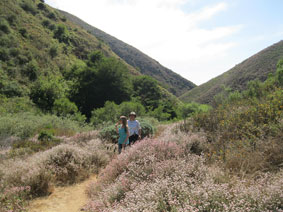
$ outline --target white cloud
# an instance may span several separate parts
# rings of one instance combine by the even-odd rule
[[[202,83],[210,79],[210,75],[205,74],[204,68],[215,61],[223,59],[229,49],[236,45],[235,43],[225,42],[221,40],[239,31],[241,26],[213,27],[210,29],[204,29],[199,27],[200,23],[208,20],[222,11],[227,10],[228,6],[225,2],[218,3],[191,13],[187,13],[182,10],[182,6],[195,0],[99,0],[83,0],[79,1],[73,0],[47,0],[46,2],[52,6],[69,12],[79,17],[94,26],[134,46],[155,59],[164,65],[188,79],[196,83]],[[194,64],[202,64],[202,67]],[[221,71],[225,71],[222,66]]]

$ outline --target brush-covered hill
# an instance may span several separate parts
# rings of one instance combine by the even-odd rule
[[[223,85],[232,89],[241,91],[247,88],[248,81],[259,79],[257,80],[264,81],[268,77],[269,73],[273,73],[279,60],[279,59],[283,58],[283,41],[281,41],[263,50],[242,62],[223,74],[193,89],[189,91],[180,97],[180,99],[186,102],[191,102],[193,101],[201,103],[209,103],[213,100],[214,96],[221,92],[223,89]]]
[[[129,64],[139,70],[142,74],[151,76],[160,82],[172,93],[177,96],[179,96],[189,90],[190,90],[196,86],[195,84],[187,80],[165,67],[160,64],[155,60],[151,58],[137,49],[110,35],[88,24],[75,16],[63,11],[58,11],[63,15],[72,22],[77,24],[109,45],[114,52],[123,59]]]
[[[143,75],[137,69],[130,65],[111,50],[109,46],[100,39],[89,33],[78,25],[67,18],[55,9],[44,3],[44,0],[2,0],[0,3],[0,100],[6,98],[24,98],[32,101],[37,106],[44,111],[50,112],[53,108],[56,101],[59,104],[70,111],[77,107],[79,111],[90,116],[91,109],[102,107],[106,101],[113,101],[118,104],[124,101],[130,101],[131,95],[132,80]],[[179,100],[168,91],[160,86],[163,83],[155,81],[164,94],[159,98],[171,102],[178,102]],[[86,113],[84,109],[87,106],[88,110]],[[81,99],[84,94],[85,99]],[[71,106],[74,102],[76,106]]]
[[[88,58],[89,53],[99,49],[105,56],[119,58],[108,46],[100,41],[94,36],[81,29],[80,27],[67,20],[64,16],[44,3],[44,1],[34,0],[1,0],[0,3],[0,59],[0,69],[3,69],[9,80],[13,82],[13,86],[18,88],[23,91],[31,85],[41,75],[49,73],[55,74],[60,74],[65,70],[69,68],[80,60],[84,60]],[[138,75],[140,73],[121,59],[120,59],[127,67],[131,73]]]

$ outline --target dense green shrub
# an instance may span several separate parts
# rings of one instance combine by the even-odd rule
[[[25,28],[21,28],[20,30],[19,28],[19,33],[25,38],[29,37],[28,36],[27,31]]]
[[[56,21],[57,21],[57,17],[55,13],[54,12],[50,12],[47,16],[48,18],[53,20]]]
[[[51,23],[49,20],[44,20],[43,19],[42,24],[44,27],[49,27]]]
[[[154,127],[149,123],[145,121],[140,121],[141,129],[142,127],[142,132],[141,137],[143,138],[152,136],[154,132]]]
[[[32,112],[36,113],[37,111],[37,109],[32,101],[27,97],[19,97],[9,98],[0,95],[0,115],[3,115],[8,113],[13,114],[21,112]]]
[[[3,61],[7,61],[11,58],[10,57],[8,49],[4,48],[1,48],[0,51],[0,62],[1,60]]]
[[[69,114],[74,114],[78,112],[78,109],[76,105],[68,99],[66,98],[59,98],[61,99],[56,99],[54,103],[53,109],[52,109],[54,113],[58,115],[59,116],[67,116]]]
[[[39,3],[37,6],[37,8],[41,10],[45,10],[46,8],[45,4],[43,3]]]
[[[35,61],[37,60],[31,60],[33,61],[29,61],[23,68],[22,71],[23,75],[29,78],[29,80],[34,81],[38,78],[39,72],[39,67],[37,62]]]
[[[4,136],[14,136],[19,137],[23,139],[27,139],[35,135],[41,131],[39,130],[46,129],[54,129],[54,135],[59,136],[67,135],[68,136],[73,134],[77,132],[88,130],[91,128],[83,123],[85,122],[80,122],[76,121],[71,118],[58,117],[54,115],[37,115],[33,113],[22,112],[15,114],[2,114],[0,117],[0,134]]]
[[[55,58],[58,54],[58,46],[57,45],[53,45],[49,50],[49,55],[52,57],[50,58]]]
[[[1,49],[4,47],[9,47],[11,43],[9,42],[11,42],[9,37],[7,35],[3,35],[1,36],[0,37],[0,41]]]
[[[185,119],[197,113],[202,112],[206,112],[211,108],[207,105],[204,105],[196,103],[192,102],[194,103],[180,104],[177,110],[178,116],[183,119]]]
[[[0,30],[5,33],[7,34],[10,33],[11,30],[9,24],[6,20],[7,19],[0,18]]]
[[[17,81],[11,80],[8,77],[4,71],[0,69],[0,95],[2,94],[8,97],[11,97],[22,96],[24,91],[20,86]]]
[[[10,48],[9,51],[9,55],[13,57],[18,57],[20,53],[20,50],[17,48]]]
[[[144,116],[146,112],[145,109],[145,108],[141,103],[137,102],[125,102],[121,103],[118,107],[118,112],[121,115],[127,116],[131,113],[130,112],[134,111],[137,115],[138,116]]]
[[[40,132],[38,136],[38,140],[43,141],[48,141],[53,139],[54,133],[52,131],[48,130],[44,130],[40,131]]]
[[[55,100],[62,98],[65,96],[66,86],[64,82],[59,77],[53,76],[49,76],[47,77],[42,77],[38,79],[34,85],[31,90],[31,98],[35,104],[37,104],[40,108],[44,110],[49,111],[53,108]]]
[[[23,96],[23,90],[20,85],[19,85],[17,81],[8,81],[3,83],[3,86],[0,86],[0,94],[3,94],[8,97],[18,97]]]
[[[150,115],[155,118],[159,120],[160,121],[165,121],[170,119],[170,114],[165,111],[164,109],[164,105],[160,105],[152,111],[149,112]]]
[[[54,38],[58,39],[60,41],[58,42],[62,42],[68,44],[69,44],[70,39],[70,35],[68,30],[65,25],[61,24],[57,25],[57,27],[54,33]]]
[[[113,102],[107,101],[104,106],[103,108],[99,108],[92,111],[91,123],[96,126],[100,124],[102,124],[108,122],[113,122],[113,123],[117,121],[119,116],[118,110],[118,106]]]
[[[56,25],[55,24],[51,24],[48,26],[48,30],[49,28],[52,32],[53,31],[56,29]]]
[[[64,16],[65,17],[59,18],[64,22],[68,21],[66,20],[68,19]]]
[[[112,125],[105,127],[101,130],[99,136],[100,134],[100,138],[106,141],[110,141],[114,143],[117,143],[119,136],[116,131],[115,126],[113,123]]]
[[[140,100],[141,103],[149,110],[157,108],[159,106],[162,93],[157,81],[152,78],[148,76],[139,76],[141,77],[136,77],[133,81],[133,89],[134,97],[135,97]]]
[[[17,20],[17,16],[12,14],[13,15],[9,15],[7,19],[7,21],[8,21],[10,25],[15,25]]]
[[[20,54],[20,56],[19,54],[17,58],[19,65],[23,65],[27,63],[31,60],[31,57],[30,59],[28,55]]]
[[[37,9],[35,7],[33,3],[28,0],[25,0],[21,5],[21,6],[25,11],[30,13],[34,15],[37,13]]]

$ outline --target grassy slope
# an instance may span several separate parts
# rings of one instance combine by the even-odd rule
[[[29,0],[24,1],[18,0],[2,0],[0,3],[0,10],[1,18],[6,19],[12,16],[15,16],[14,24],[10,24],[10,32],[7,36],[13,37],[13,47],[19,49],[19,56],[10,56],[9,60],[4,61],[0,61],[3,71],[8,72],[12,69],[15,73],[11,76],[11,80],[17,78],[19,82],[25,81],[25,84],[29,83],[27,79],[23,79],[21,71],[30,60],[35,60],[39,67],[39,75],[45,72],[51,72],[54,74],[59,74],[62,70],[67,69],[79,59],[85,59],[90,52],[96,50],[100,50],[107,56],[119,58],[107,45],[101,42],[95,37],[68,20],[64,20],[64,16],[60,14],[55,10],[47,5],[45,10],[38,10],[37,5],[41,2],[38,0],[33,1]],[[59,41],[53,37],[55,31],[41,25],[44,20],[50,21],[50,25],[56,26],[59,24],[66,26],[70,35],[70,44],[68,45]],[[23,10],[21,6],[25,1],[35,9],[36,14]],[[50,55],[49,51],[52,46],[57,46],[57,56],[53,58]],[[137,75],[141,74],[137,70],[120,59],[124,63],[125,63],[132,74]],[[19,57],[27,57],[27,61],[23,63],[18,63]],[[57,20],[48,18],[49,13],[54,13]],[[26,30],[26,38],[20,32],[21,28]],[[6,36],[5,33],[1,33],[1,37]],[[6,49],[11,50],[11,46],[6,47]],[[2,45],[0,49],[4,48]]]
[[[194,101],[202,103],[210,103],[215,95],[222,91],[222,84],[235,90],[243,90],[246,88],[248,81],[258,79],[264,81],[267,77],[269,73],[273,73],[276,69],[276,65],[279,59],[283,57],[283,41],[281,41],[265,49],[244,61],[228,71],[221,75],[189,91],[180,97],[183,101],[189,102]]]
[[[178,96],[191,89],[195,87],[195,84],[185,79],[179,75],[168,69],[163,66],[156,61],[135,48],[96,28],[88,24],[76,17],[64,11],[59,11],[63,14],[70,20],[75,23],[76,23],[109,45],[114,52],[122,58],[129,64],[136,68],[143,74],[148,75],[153,77],[162,83],[167,87],[169,91]]]

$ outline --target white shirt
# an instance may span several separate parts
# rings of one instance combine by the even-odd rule
[[[135,134],[139,135],[139,131],[141,128],[140,124],[138,120],[133,120],[135,121],[128,120],[128,124],[130,135],[130,136]]]

